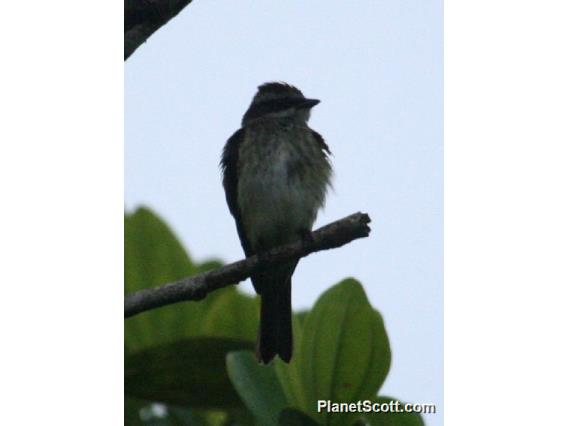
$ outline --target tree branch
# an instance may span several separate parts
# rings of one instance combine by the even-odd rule
[[[314,252],[340,247],[356,239],[369,236],[370,230],[368,224],[371,220],[367,214],[357,213],[331,223],[313,232],[306,238],[300,241],[273,249],[265,253],[253,256],[208,272],[189,277],[157,287],[141,290],[125,297],[125,318],[131,317],[139,313],[167,305],[190,300],[200,300],[206,297],[209,292],[244,281],[255,272],[289,260],[302,258]]]
[[[157,30],[180,12],[183,8],[189,4],[193,0],[124,0],[124,61],[143,43]]]

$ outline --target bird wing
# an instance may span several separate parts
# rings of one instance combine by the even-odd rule
[[[311,130],[313,136],[321,149],[329,155],[331,155],[331,152],[323,137],[317,132],[315,130]]]
[[[243,226],[238,205],[238,175],[237,171],[240,146],[244,138],[245,131],[241,128],[232,135],[228,140],[224,148],[220,165],[223,173],[223,184],[225,191],[226,199],[229,209],[235,220],[239,237],[244,251],[247,257],[251,256],[255,254],[249,242],[246,237]]]

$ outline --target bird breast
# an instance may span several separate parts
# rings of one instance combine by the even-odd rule
[[[311,229],[318,210],[323,204],[327,183],[324,176],[318,176],[317,169],[320,161],[325,161],[323,154],[317,147],[309,129],[274,129],[265,131],[254,129],[248,129],[239,153],[238,174],[238,204],[243,225],[248,239],[255,250],[265,250],[275,246],[295,241],[299,238],[301,231]]]

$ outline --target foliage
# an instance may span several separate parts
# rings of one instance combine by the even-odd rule
[[[180,303],[140,314],[125,321],[125,424],[130,425],[237,425],[288,426],[311,425],[356,425],[413,426],[423,424],[420,416],[408,413],[339,413],[317,412],[317,401],[350,402],[365,400],[384,402],[393,398],[377,396],[390,368],[391,355],[388,339],[381,315],[369,304],[363,288],[355,279],[349,278],[330,288],[320,297],[311,311],[298,313],[294,317],[295,352],[291,364],[286,364],[278,359],[267,366],[258,364],[252,353],[258,322],[258,298],[242,294],[233,286],[214,292],[202,301]],[[220,266],[220,262],[213,261],[197,264],[192,260],[167,225],[147,208],[140,208],[133,213],[125,215],[125,288],[127,293],[151,286],[155,286]]]

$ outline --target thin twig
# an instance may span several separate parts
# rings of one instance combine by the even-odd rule
[[[256,255],[220,268],[157,287],[141,290],[125,297],[125,318],[131,317],[139,313],[167,305],[190,300],[201,300],[209,293],[215,290],[244,281],[255,272],[289,260],[302,258],[314,252],[340,247],[356,239],[369,236],[370,230],[369,225],[370,221],[369,215],[362,213],[356,213],[342,219],[329,224],[311,233],[309,237],[297,242],[276,248],[260,255]]]

